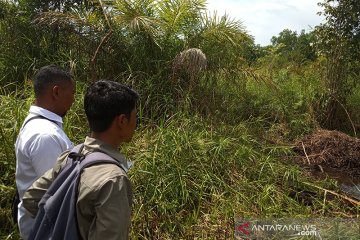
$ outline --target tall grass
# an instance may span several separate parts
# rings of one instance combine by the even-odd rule
[[[238,218],[267,218],[358,215],[360,210],[343,204],[340,199],[327,200],[323,193],[304,184],[304,182],[315,182],[304,171],[292,163],[292,151],[288,141],[275,141],[281,131],[277,131],[275,126],[291,123],[291,117],[297,120],[303,110],[294,110],[292,103],[305,99],[304,108],[306,113],[309,105],[305,91],[293,96],[296,91],[295,87],[303,88],[296,78],[282,80],[282,84],[290,86],[284,89],[282,101],[271,95],[255,91],[255,83],[248,81],[245,89],[232,89],[230,97],[223,96],[218,106],[221,111],[212,115],[203,113],[200,106],[196,108],[196,95],[184,95],[182,101],[188,104],[177,112],[170,108],[163,115],[160,110],[170,104],[160,100],[158,105],[150,105],[154,99],[150,96],[149,101],[143,99],[138,111],[143,115],[142,122],[135,135],[132,143],[122,146],[120,150],[136,163],[129,174],[133,183],[134,195],[131,235],[131,239],[232,239],[234,235],[234,221]],[[11,223],[10,212],[11,197],[14,192],[14,176],[15,168],[14,145],[18,129],[26,115],[33,98],[28,87],[23,91],[10,93],[2,92],[0,104],[1,111],[0,122],[1,138],[0,157],[5,160],[0,162],[1,180],[0,184],[1,198],[0,212],[1,238],[19,239],[17,228]],[[88,132],[82,104],[85,85],[79,84],[75,103],[65,120],[65,130],[74,144],[82,142]],[[240,102],[237,106],[234,96],[245,97],[240,93],[255,96],[247,102],[251,108],[246,108]],[[315,183],[330,189],[336,189],[336,182],[327,181]],[[276,119],[276,113],[282,114],[291,113],[288,120]],[[301,191],[308,191],[314,194],[308,198],[301,198]],[[217,94],[221,95],[229,88],[219,87]],[[292,129],[286,127],[289,135],[293,134]],[[257,100],[268,105],[259,106]],[[302,124],[295,129],[304,129]],[[241,111],[249,111],[240,116]],[[209,95],[203,94],[204,100]],[[288,136],[280,136],[288,140]],[[152,116],[147,113],[157,113]]]
[[[17,231],[15,227],[12,223],[10,206],[11,208],[12,198],[15,192],[15,168],[16,164],[15,157],[14,146],[18,130],[21,126],[22,122],[26,115],[26,110],[30,105],[31,97],[27,95],[28,91],[16,91],[8,94],[4,89],[1,89],[0,102],[0,107],[1,111],[0,118],[0,162],[0,193],[1,197],[0,204],[0,236],[9,235],[10,236],[14,235],[15,238],[18,238]]]
[[[134,144],[123,149],[136,163],[130,175],[134,185],[135,200],[134,204],[132,239],[224,239],[233,237],[234,223],[234,218],[256,218],[309,217],[315,214],[322,216],[334,216],[335,210],[342,212],[353,211],[345,207],[341,210],[341,200],[325,204],[321,194],[313,189],[309,189],[302,182],[312,181],[299,167],[281,159],[280,156],[291,156],[291,148],[284,146],[274,146],[258,141],[256,137],[249,134],[249,129],[254,123],[249,122],[241,123],[236,126],[222,125],[214,126],[198,115],[179,114],[163,125],[152,128],[145,127],[137,133]],[[319,195],[310,199],[311,204],[306,203],[306,199],[296,198],[293,194],[307,189]],[[328,183],[328,188],[332,189],[336,187],[333,183]]]

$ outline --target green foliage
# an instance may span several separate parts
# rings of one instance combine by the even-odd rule
[[[322,100],[326,94],[326,90],[321,80],[320,73],[316,66],[304,67],[303,72],[299,73],[293,72],[288,69],[282,69],[273,75],[273,79],[271,84],[268,83],[248,82],[247,87],[249,96],[254,100],[250,102],[248,109],[255,109],[251,115],[261,117],[281,127],[281,132],[277,133],[288,139],[294,138],[309,132],[319,124],[317,123],[324,108]]]
[[[198,36],[194,37],[190,43],[192,45],[202,49],[209,60],[209,69],[212,70],[225,69],[229,70],[238,69],[242,66],[243,62],[242,60],[243,46],[245,46],[252,43],[252,39],[246,34],[245,29],[240,20],[231,19],[228,15],[226,15],[220,17],[215,12],[213,16],[205,15],[202,20],[202,28]],[[221,46],[221,48],[214,48],[214,46]]]
[[[303,64],[311,62],[316,59],[315,50],[313,46],[314,40],[314,32],[306,33],[303,29],[299,35],[296,31],[292,31],[288,29],[284,29],[278,36],[273,36],[271,40],[272,45],[267,48],[267,50],[269,53],[267,57],[271,59],[273,67],[280,68],[291,65],[296,65],[300,67]]]
[[[210,85],[217,82],[218,71],[225,72],[230,79],[236,77],[236,71],[246,65],[244,60],[254,42],[247,34],[241,23],[226,16],[210,15],[206,13],[206,4],[204,0],[190,1],[185,0],[171,1],[142,1],[130,0],[122,1],[86,2],[76,1],[56,3],[52,1],[41,2],[33,1],[22,1],[20,5],[10,4],[12,12],[7,15],[20,16],[16,18],[4,18],[0,23],[6,27],[2,28],[4,44],[0,47],[0,76],[5,76],[1,80],[3,85],[15,82],[21,85],[23,79],[31,77],[37,69],[46,64],[55,63],[71,70],[78,81],[85,82],[101,78],[107,78],[123,81],[139,90],[143,97],[144,118],[158,118],[172,112],[176,112],[175,105],[181,105],[189,91],[200,92],[204,90],[201,81],[205,67],[199,66],[200,72],[196,76],[187,74],[179,75],[173,73],[176,58],[180,53],[192,48],[200,49],[205,55],[207,70],[206,76],[213,81],[206,83],[208,90]],[[7,31],[13,28],[17,31]],[[192,100],[192,104],[199,104]],[[23,52],[20,57],[18,52]]]
[[[359,59],[358,52],[360,49],[359,41],[360,43],[360,7],[359,3],[355,0],[327,0],[318,4],[324,8],[322,15],[323,14],[326,18],[326,23],[322,24],[317,28],[321,43],[325,45],[322,50],[330,53],[335,50],[327,49],[325,48],[331,44],[336,43],[341,44],[334,47],[338,48],[345,48],[348,43],[352,48],[346,52],[350,55],[342,57],[349,57]]]
[[[295,30],[294,32],[288,29],[285,29],[281,32],[280,32],[278,37],[274,36],[271,38],[271,42],[273,46],[275,46],[282,43],[283,44],[284,44],[283,50],[289,52],[293,51],[295,49],[295,45],[297,41],[297,33]]]
[[[202,0],[154,0],[56,1],[20,0],[18,5],[11,1],[0,1],[0,108],[0,138],[3,143],[0,147],[0,168],[0,194],[5,197],[0,201],[1,236],[18,239],[16,227],[11,224],[9,209],[14,188],[14,142],[19,128],[33,99],[29,79],[43,65],[54,63],[70,69],[77,80],[76,102],[65,119],[64,129],[75,144],[81,142],[87,133],[86,120],[82,107],[83,95],[88,82],[101,78],[109,78],[133,86],[140,94],[139,115],[142,122],[133,143],[122,147],[123,152],[137,162],[130,174],[134,187],[134,201],[132,239],[224,239],[233,237],[234,218],[239,217],[278,217],[320,215],[329,216],[358,213],[358,209],[348,208],[338,200],[324,202],[324,196],[314,197],[310,206],[292,196],[307,188],[303,182],[313,181],[303,171],[288,161],[292,156],[290,142],[316,128],[329,117],[328,106],[333,106],[332,95],[336,97],[348,114],[347,119],[335,118],[343,124],[350,122],[357,128],[360,118],[359,112],[360,100],[358,78],[359,59],[350,53],[346,46],[357,51],[358,24],[352,19],[359,17],[356,2],[348,0],[333,6],[329,0],[323,3],[328,22],[310,33],[284,30],[272,38],[272,45],[264,47],[254,44],[254,39],[248,35],[241,21],[206,12],[206,1]],[[324,43],[315,56],[313,40]],[[331,189],[336,187],[334,182],[325,181],[326,188]],[[342,101],[338,96],[344,96],[347,101]]]
[[[215,231],[221,229],[231,237],[233,226],[231,222],[233,217],[243,217],[286,216],[289,212],[304,215],[310,214],[310,208],[304,210],[303,206],[287,196],[294,182],[298,182],[300,171],[296,168],[290,168],[274,158],[278,154],[286,154],[290,151],[286,147],[276,149],[259,143],[248,133],[248,124],[240,124],[234,127],[226,125],[211,125],[204,119],[198,116],[192,116],[180,113],[167,120],[164,124],[153,128],[144,128],[135,138],[135,145],[126,147],[127,154],[137,161],[131,173],[131,178],[134,183],[134,192],[135,196],[132,238],[147,238],[165,239],[196,238],[207,232],[206,236],[218,238],[225,235]]]
[[[353,124],[357,124],[354,127],[356,128],[357,134],[359,134],[360,126],[359,122],[360,116],[360,110],[359,112],[360,106],[360,85],[357,85],[357,87],[353,88],[347,99],[348,105],[348,110],[351,117],[351,121],[353,121]]]
[[[351,75],[355,74],[357,79],[356,83],[358,84],[359,75],[360,37],[360,27],[359,23],[360,15],[360,6],[358,2],[353,0],[345,0],[341,1],[333,0],[329,0],[319,3],[324,9],[322,13],[326,17],[326,22],[315,28],[318,41],[317,46],[319,52],[327,57],[327,86],[330,90],[330,101],[329,101],[327,117],[324,125],[331,128],[335,128],[340,126],[347,116],[344,106],[352,87],[348,82]]]
[[[68,12],[74,10],[74,8],[78,8],[82,6],[86,6],[90,5],[93,1],[81,0],[56,0],[58,1],[50,0],[19,0],[18,2],[20,7],[22,8],[28,12],[33,14],[41,12],[54,11]]]
[[[17,134],[22,122],[26,115],[27,110],[31,103],[32,97],[28,95],[28,91],[25,93],[21,91],[9,93],[5,91],[1,86],[0,88],[0,106],[1,110],[0,119],[0,139],[1,143],[0,150],[0,169],[0,192],[1,196],[0,205],[0,238],[4,236],[12,236],[16,239],[19,239],[16,226],[12,223],[11,210],[12,199],[15,192],[15,157],[14,146]]]

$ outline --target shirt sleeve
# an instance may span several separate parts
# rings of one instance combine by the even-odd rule
[[[31,163],[37,175],[40,176],[50,169],[54,167],[56,160],[63,151],[63,150],[59,141],[55,136],[48,134],[41,134],[35,138],[32,142],[29,147]]]
[[[33,217],[35,217],[38,211],[38,204],[43,196],[44,195],[51,184],[57,176],[63,167],[66,162],[66,158],[69,152],[70,151],[66,151],[59,157],[56,164],[54,168],[52,168],[49,170],[32,184],[32,185],[25,193],[22,200],[24,208],[29,212],[30,212]]]
[[[126,176],[121,176],[114,179],[107,181],[100,189],[95,202],[96,224],[95,230],[95,234],[90,234],[89,239],[127,240],[129,235],[129,231],[131,214],[131,197],[132,195],[131,184],[129,180]]]
[[[53,177],[53,169],[50,169],[42,176],[36,181],[32,184],[32,185],[25,193],[22,200],[24,208],[29,212],[31,213],[32,217],[35,217],[37,213],[38,209],[38,204],[40,201],[42,197],[46,192],[53,180],[52,175]]]

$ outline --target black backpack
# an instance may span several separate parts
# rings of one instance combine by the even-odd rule
[[[119,167],[123,168],[120,163],[102,152],[92,152],[86,155],[81,154],[83,144],[77,146],[69,153],[66,165],[61,170],[57,177],[54,180],[42,198],[39,203],[39,210],[36,216],[34,225],[28,239],[31,240],[35,239],[70,240],[80,239],[76,217],[76,205],[78,190],[79,180],[83,169],[92,165],[97,164],[109,163],[118,165]]]

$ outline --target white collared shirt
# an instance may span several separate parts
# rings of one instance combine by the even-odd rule
[[[29,114],[25,119],[24,123],[32,117],[40,115],[48,119],[37,118],[30,121],[24,126],[21,129],[15,144],[16,160],[16,183],[20,198],[21,201],[19,205],[18,216],[18,223],[21,235],[23,239],[27,239],[34,221],[34,219],[30,217],[30,214],[22,207],[22,199],[25,192],[37,179],[54,166],[59,155],[64,151],[73,147],[73,145],[62,129],[63,122],[61,117],[54,113],[37,106],[30,106]]]

